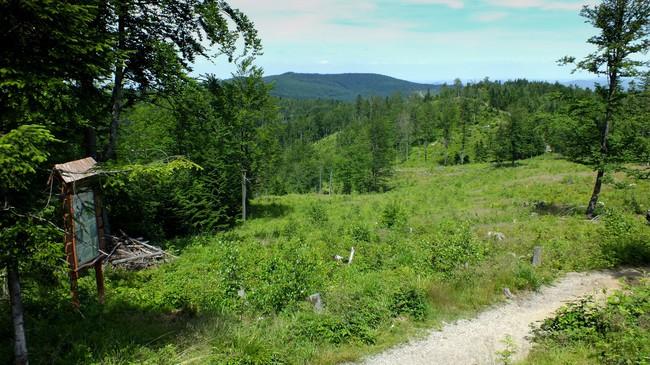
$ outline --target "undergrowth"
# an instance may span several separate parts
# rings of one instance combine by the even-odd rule
[[[583,363],[612,365],[645,364],[650,363],[650,282],[644,281],[640,285],[612,295],[603,306],[589,297],[561,308],[554,318],[545,320],[535,332],[535,341],[537,345],[525,364],[536,364]]]
[[[47,293],[25,287],[27,334],[33,363],[83,364],[204,364],[330,364],[351,361],[401,342],[445,320],[474,314],[478,310],[503,299],[503,287],[512,291],[535,290],[564,271],[585,270],[648,260],[648,229],[636,211],[650,207],[650,184],[641,181],[624,189],[606,184],[602,196],[607,203],[600,220],[588,221],[581,215],[593,181],[593,171],[551,156],[527,160],[517,167],[505,169],[483,164],[444,168],[411,161],[398,169],[388,193],[360,195],[299,195],[259,197],[252,202],[250,221],[230,231],[169,242],[164,246],[181,257],[170,263],[140,272],[110,270],[106,273],[107,303],[100,307],[96,302],[93,276],[87,275],[80,280],[82,308],[79,313],[70,308],[65,274],[56,279],[59,284]],[[10,319],[4,301],[0,319],[0,338],[10,338]],[[534,246],[543,247],[543,264],[537,268],[530,264]],[[325,307],[318,313],[305,298],[319,292]],[[12,353],[7,340],[0,344],[0,363],[9,363]],[[353,247],[356,252],[351,263],[347,263]],[[616,181],[627,181],[624,175],[616,175]],[[629,201],[634,188],[634,204]],[[497,238],[487,232],[501,233]]]

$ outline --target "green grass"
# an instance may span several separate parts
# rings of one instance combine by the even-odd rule
[[[133,363],[170,364],[246,364],[291,363],[335,364],[380,351],[441,324],[443,320],[469,316],[488,305],[502,300],[502,287],[509,287],[512,291],[533,290],[565,271],[588,270],[613,264],[602,256],[602,248],[614,238],[601,235],[608,220],[590,222],[583,215],[595,174],[587,168],[550,156],[520,162],[517,168],[498,168],[488,164],[440,167],[413,160],[398,167],[389,193],[345,196],[297,195],[258,198],[252,202],[251,220],[229,232],[166,243],[180,254],[180,258],[161,267],[136,273],[113,271],[107,273],[107,303],[103,308],[95,304],[93,277],[82,279],[82,317],[68,307],[65,283],[48,295],[27,295],[28,333],[33,362],[122,364]],[[634,211],[650,208],[650,184],[615,175],[603,192],[604,209],[617,211],[636,232],[643,232],[643,218]],[[324,313],[315,313],[304,298],[318,291],[326,301]],[[543,266],[535,269],[529,264],[534,246],[543,246]],[[357,251],[351,266],[331,259],[336,254],[347,258],[351,247]],[[11,351],[7,341],[0,346],[0,362],[9,362]],[[9,338],[9,317],[0,319],[0,336]],[[504,232],[503,242],[488,238],[488,231]],[[244,288],[245,299],[237,294]]]
[[[587,298],[571,304],[559,310],[555,317],[545,320],[535,334],[536,345],[528,358],[521,364],[589,364],[596,363],[616,365],[621,364],[647,364],[650,360],[650,282],[642,278],[632,286],[609,297],[606,303],[599,303]]]

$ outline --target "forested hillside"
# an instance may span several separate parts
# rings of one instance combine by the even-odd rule
[[[586,40],[597,49],[583,60],[566,57],[561,62],[608,79],[593,90],[523,79],[437,85],[414,84],[374,74],[312,75],[291,73],[267,78],[257,61],[263,43],[251,19],[224,1],[193,0],[53,1],[0,1],[0,236],[0,325],[0,362],[73,364],[178,363],[251,364],[342,363],[403,341],[423,328],[471,314],[503,299],[504,288],[516,295],[539,287],[565,272],[650,263],[650,182],[650,77],[641,58],[649,49],[650,0],[604,1],[582,12],[599,36]],[[106,223],[108,245],[91,264],[106,270],[106,303],[95,298],[102,277],[86,268],[71,272],[77,261],[66,261],[66,244],[78,238],[71,200],[81,186],[63,186],[54,165],[89,156],[100,163],[91,171],[104,211],[93,204],[90,218]],[[115,234],[163,247],[169,262],[154,262],[143,270],[120,267],[107,260],[120,245]],[[233,75],[191,77],[197,58],[232,64]],[[644,359],[644,348],[611,346],[606,334],[596,339],[606,357]],[[543,247],[544,263],[531,265],[532,247]],[[638,314],[633,326],[639,338],[650,338]],[[544,346],[561,346],[561,338],[549,337]],[[636,79],[629,88],[622,88],[622,78]],[[646,290],[637,290],[638,300],[647,300]],[[620,334],[619,328],[598,329]]]
[[[281,98],[302,99],[322,99],[352,101],[358,96],[367,97],[375,96],[386,97],[398,93],[406,96],[417,93],[419,94],[434,93],[439,89],[440,85],[421,84],[410,82],[378,74],[362,74],[358,73],[342,74],[309,74],[289,72],[281,75],[268,76],[263,79],[274,86],[270,94]]]

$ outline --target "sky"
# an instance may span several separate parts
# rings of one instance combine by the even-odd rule
[[[325,73],[365,72],[383,74],[411,81],[422,82],[450,81],[457,78],[467,81],[479,80],[488,77],[494,80],[525,78],[537,80],[572,80],[593,78],[586,74],[571,74],[571,67],[559,67],[556,61],[566,55],[581,57],[593,50],[585,41],[596,32],[578,13],[583,5],[595,0],[328,0],[229,0],[230,5],[241,10],[255,23],[264,47],[263,53],[255,62],[264,69],[266,76],[290,72]],[[221,58],[213,63],[202,60],[195,64],[194,74],[212,73],[220,77],[228,77],[234,68]]]

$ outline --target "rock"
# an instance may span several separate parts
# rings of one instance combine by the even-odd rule
[[[503,233],[499,232],[494,232],[490,231],[489,233],[488,231],[488,238],[490,238],[494,239],[498,241],[502,241],[505,240],[505,236]]]
[[[324,303],[323,301],[320,293],[317,293],[310,295],[307,299],[308,302],[312,303],[314,307],[314,311],[318,313],[322,312],[324,308]]]

